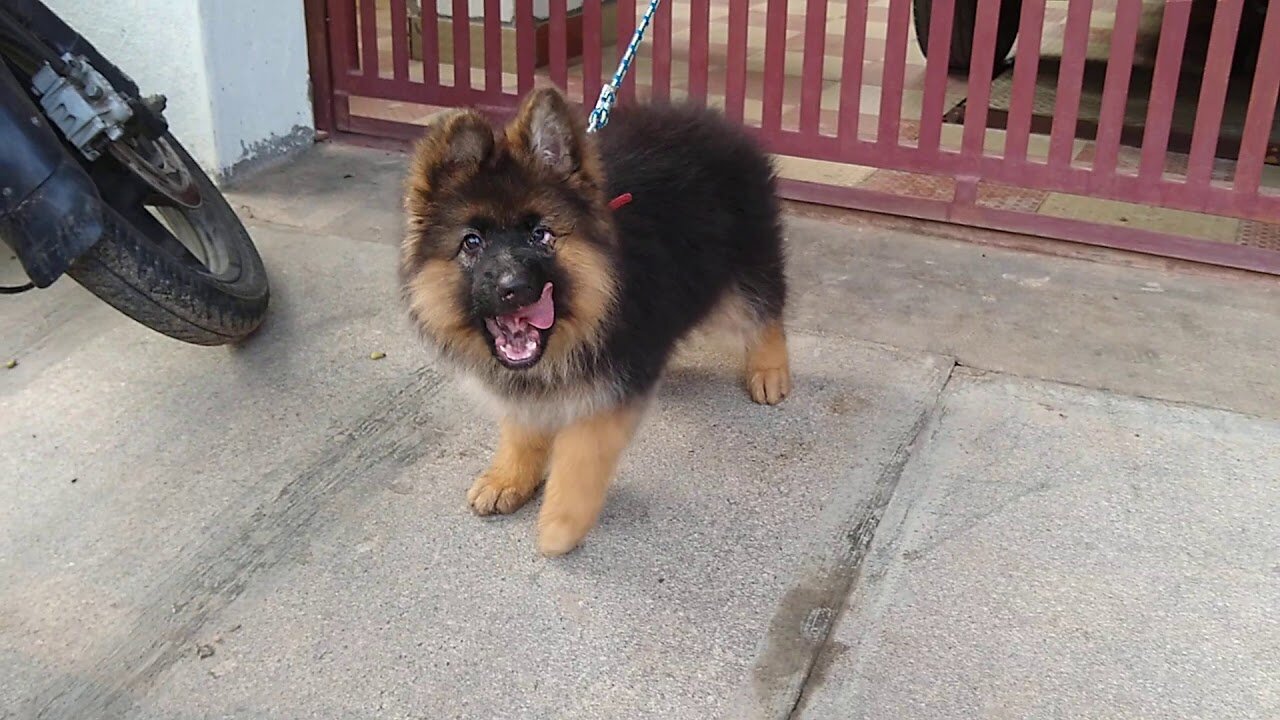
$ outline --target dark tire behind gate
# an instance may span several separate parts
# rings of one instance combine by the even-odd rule
[[[970,66],[975,32],[978,0],[955,0],[955,6],[948,65],[950,69],[966,73]],[[1003,0],[1000,5],[995,52],[994,70],[998,72],[1002,70],[1017,37],[1022,4],[1022,0]],[[914,20],[918,41],[922,52],[927,56],[932,0],[913,0]]]

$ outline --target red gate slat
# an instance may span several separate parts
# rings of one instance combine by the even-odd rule
[[[1187,174],[1187,183],[1201,186],[1209,184],[1218,139],[1244,0],[1220,0],[1216,3],[1206,65],[1203,73],[1192,138]]]
[[[484,0],[484,19],[483,24],[485,87],[487,92],[497,95],[502,93],[503,89],[502,75],[503,71],[503,61],[501,27],[501,0]]]
[[[809,134],[818,134],[821,116],[821,102],[824,84],[823,69],[825,57],[826,35],[827,0],[807,0],[806,6],[803,42],[802,83],[800,103],[799,124],[801,132]]]
[[[334,120],[334,108],[336,95],[333,77],[335,69],[344,67],[331,47],[333,40],[342,37],[333,35],[327,0],[315,0],[304,5],[304,19],[307,44],[308,70],[311,83],[310,102],[313,112],[315,129],[320,132],[331,132],[337,130]]]
[[[358,3],[347,0],[328,0],[331,13],[331,31],[341,48],[336,50],[340,63],[339,67],[342,74],[356,74],[360,64],[360,40],[358,30]]]
[[[667,100],[671,97],[672,63],[672,2],[668,1],[660,4],[653,20],[653,41],[652,96],[655,100]]]
[[[762,98],[762,128],[765,133],[775,133],[780,129],[784,103],[787,20],[787,0],[768,0],[766,15],[766,28]]]
[[[390,12],[393,70],[393,77],[397,80],[408,81],[408,22],[406,0],[390,0]]]
[[[356,18],[357,6],[349,0],[328,0],[326,5],[329,21],[328,36],[330,53],[333,57],[335,82],[339,85],[343,84],[345,77],[351,75],[357,70],[359,61],[359,41]]]
[[[1235,176],[1234,189],[1238,194],[1252,195],[1257,193],[1278,100],[1280,95],[1280,2],[1271,2],[1267,11],[1238,158]]]
[[[1139,177],[1146,186],[1161,179],[1163,172],[1170,133],[1191,9],[1192,0],[1170,0],[1165,4],[1144,130]]]
[[[1076,135],[1080,99],[1082,94],[1083,76],[1091,20],[1092,0],[1073,0],[1068,5],[1068,14],[1063,43],[1063,55],[1060,65],[1049,152],[1049,165],[1059,167],[1069,166],[1072,162],[1072,156]]]
[[[866,38],[867,2],[848,2],[843,44],[838,135],[841,147],[848,149],[858,144],[858,130],[860,122],[862,84]]]
[[[920,130],[917,146],[923,152],[935,155],[940,145],[940,135],[943,117],[943,102],[945,98],[948,75],[950,44],[954,18],[955,0],[937,0],[931,7],[929,36],[927,40],[927,53],[923,103],[921,111]]]
[[[453,87],[467,89],[471,88],[470,67],[470,34],[469,5],[468,0],[453,0],[451,22],[453,46]]]
[[[995,58],[1000,0],[979,0],[975,14],[977,19],[971,52],[962,146],[962,153],[972,158],[980,158],[984,152],[992,80],[994,76]]]
[[[1031,116],[1039,67],[1045,12],[1045,0],[1026,0],[1021,11],[1006,140],[1004,157],[1012,162],[1026,161],[1030,132]]]
[[[893,146],[898,144],[905,73],[906,47],[911,10],[911,0],[890,0],[879,113],[879,119],[876,142],[879,147]]]
[[[328,43],[333,62],[332,85],[333,89],[332,100],[333,128],[339,130],[346,130],[350,125],[350,83],[354,80],[358,80],[357,69],[359,53],[359,42],[356,17],[357,9],[354,3],[349,0],[328,0],[327,7],[329,14]]]
[[[438,92],[440,76],[439,70],[440,56],[438,18],[436,3],[428,1],[420,4],[422,11],[421,33],[424,76],[424,93],[427,98],[432,98]]]
[[[709,1],[693,1],[690,8],[690,28],[688,94],[690,100],[702,105],[706,104],[708,91],[709,63]]]
[[[1092,172],[1096,187],[1107,187],[1117,168],[1121,136],[1125,121],[1125,113],[1138,32],[1143,0],[1119,0],[1111,40],[1111,44],[1100,111]]]
[[[746,87],[746,61],[748,33],[748,4],[746,0],[738,0],[729,2],[727,41],[725,112],[727,118],[735,122],[742,123],[744,116],[745,93]]]
[[[515,0],[516,47],[517,53],[517,86],[519,95],[523,95],[532,90],[537,60],[536,31],[532,0]]]
[[[550,0],[550,12],[548,37],[550,58],[549,69],[552,82],[562,90],[566,90],[568,78],[567,4],[567,0]]]
[[[378,77],[379,67],[377,34],[376,4],[374,0],[360,0],[359,4],[360,20],[361,54],[361,74],[367,77]]]
[[[615,61],[622,57],[636,29],[636,0],[617,0],[617,19],[618,23],[617,54]],[[633,77],[629,81],[623,82],[621,88],[616,88],[617,97],[621,100],[633,102],[636,98],[636,84]],[[611,66],[607,72],[613,73],[615,67]]]
[[[593,107],[599,95],[602,84],[601,76],[603,47],[602,38],[602,0],[585,0],[582,8],[583,28],[583,105],[588,108]]]

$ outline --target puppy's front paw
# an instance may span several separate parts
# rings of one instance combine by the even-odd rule
[[[591,528],[591,524],[585,524],[562,518],[542,518],[539,523],[538,548],[540,553],[548,557],[561,556],[573,550],[579,545]]]
[[[761,404],[775,405],[781,402],[791,391],[791,379],[788,366],[772,368],[754,368],[749,372],[748,385],[751,397],[754,402]]]
[[[536,489],[536,484],[522,483],[487,473],[477,479],[467,494],[468,503],[476,514],[483,516],[493,514],[508,514],[514,512],[528,502]]]

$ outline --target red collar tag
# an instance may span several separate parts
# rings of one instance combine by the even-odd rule
[[[615,211],[620,208],[630,203],[633,199],[632,193],[624,193],[609,201],[608,205],[610,209]]]

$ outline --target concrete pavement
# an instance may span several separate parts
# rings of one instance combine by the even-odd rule
[[[233,195],[262,249],[275,284],[272,315],[261,333],[241,349],[188,348],[133,325],[71,284],[0,301],[0,353],[20,361],[0,382],[0,718],[627,718],[1274,717],[1280,714],[1280,483],[1280,292],[1272,280],[1081,261],[961,243],[885,226],[791,218],[795,395],[778,409],[754,407],[737,386],[730,361],[701,344],[681,358],[623,467],[600,526],[576,554],[548,562],[533,551],[534,507],[494,521],[468,514],[463,494],[491,448],[493,430],[425,359],[402,317],[393,277],[401,155],[323,146],[294,165],[259,178]]]
[[[910,460],[861,577],[807,687],[798,718],[1073,717],[1263,718],[1280,716],[1280,546],[1276,493],[1280,470],[1280,424],[1191,407],[1142,401],[1090,390],[960,370],[948,386],[927,441]]]

